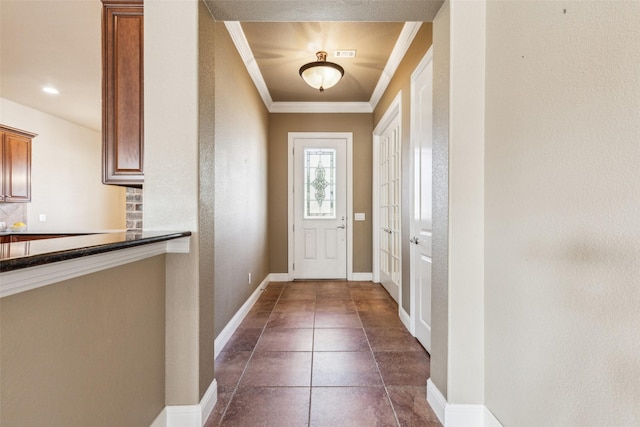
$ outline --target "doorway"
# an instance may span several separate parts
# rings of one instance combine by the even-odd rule
[[[351,231],[352,199],[352,133],[289,133],[289,189],[288,193],[289,213],[289,280],[302,279],[352,279],[352,235]]]

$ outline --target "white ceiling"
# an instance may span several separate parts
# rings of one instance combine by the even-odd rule
[[[101,129],[101,1],[95,0],[0,0],[0,97],[8,99],[95,130]],[[41,91],[44,85],[52,85],[60,91],[60,95],[50,95]]]
[[[247,20],[239,30],[248,42],[249,54],[253,56],[265,84],[264,89],[274,103],[308,102],[362,102],[370,101],[397,40],[403,25],[397,22],[374,23],[356,22],[257,22],[270,20],[297,21],[304,16],[322,21],[323,17],[370,21],[379,16],[381,21],[391,21],[393,17],[408,20],[413,16],[429,22],[442,3],[438,0],[314,1],[312,10],[308,2],[291,0],[233,1],[207,1],[207,5],[217,19]],[[19,103],[95,130],[101,130],[101,1],[95,0],[0,0],[0,97]],[[345,78],[336,86],[321,94],[306,86],[298,75],[300,65],[315,60],[315,50],[327,50],[332,61],[340,63],[345,69]],[[334,49],[355,49],[358,53],[356,59],[332,59]],[[60,91],[60,95],[48,95],[41,90],[44,85],[53,85]],[[321,5],[330,5],[322,10]],[[349,18],[358,14],[358,19]]]

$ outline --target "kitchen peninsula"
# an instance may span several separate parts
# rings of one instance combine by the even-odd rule
[[[0,414],[0,425],[66,425],[70,426],[149,425],[165,406],[166,279],[168,264],[181,261],[192,250],[193,240],[190,232],[145,231],[141,232],[114,232],[43,238],[48,233],[22,232],[14,239],[6,238],[12,233],[3,233],[0,257],[0,400],[4,409]]]
[[[0,233],[0,297],[6,296],[52,283],[60,279],[60,273],[64,272],[64,278],[69,278],[164,253],[188,253],[190,232],[145,231],[141,232],[73,233]]]

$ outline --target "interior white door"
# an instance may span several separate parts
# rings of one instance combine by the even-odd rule
[[[293,275],[295,279],[347,279],[347,140],[343,138],[295,138],[294,143],[293,191],[294,207],[294,254]]]
[[[431,349],[431,284],[432,256],[432,77],[432,57],[428,54],[418,67],[412,78],[412,138],[413,196],[411,222],[411,287],[412,293],[411,314],[415,335],[428,352]]]
[[[401,286],[401,157],[401,141],[400,114],[393,118],[382,132],[379,145],[378,184],[379,216],[379,228],[377,232],[379,243],[379,274],[380,282],[394,299],[399,302]]]

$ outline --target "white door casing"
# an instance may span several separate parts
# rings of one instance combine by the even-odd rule
[[[289,279],[351,279],[352,275],[351,255],[352,251],[351,219],[352,205],[351,199],[352,181],[351,171],[352,141],[352,133],[289,133]],[[305,169],[305,164],[311,166]]]
[[[374,177],[373,181],[374,215],[373,221],[374,281],[380,282],[396,301],[400,302],[402,297],[401,222],[401,178],[402,174],[401,147],[402,134],[401,127],[401,106],[402,94],[400,91],[387,110],[374,130],[373,165]]]
[[[432,48],[430,48],[413,73],[411,79],[411,145],[412,207],[410,222],[411,247],[410,254],[410,291],[411,295],[410,314],[410,330],[427,350],[431,352],[431,323],[432,217],[432,134],[433,112],[432,108],[433,80]]]

